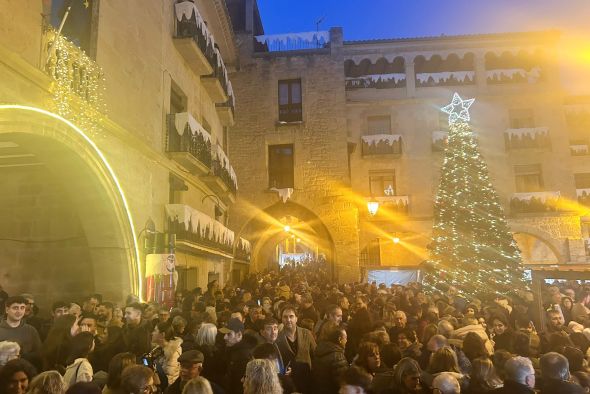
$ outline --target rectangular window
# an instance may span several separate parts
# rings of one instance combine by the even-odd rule
[[[284,122],[293,122],[302,121],[302,104],[301,81],[300,79],[293,79],[291,80],[281,80],[278,85],[279,101],[279,121]]]
[[[397,195],[396,186],[395,171],[381,171],[377,172],[370,172],[369,175],[370,190],[371,196],[377,197],[392,196]]]
[[[590,173],[579,173],[574,175],[576,189],[585,189],[590,188]]]
[[[531,165],[518,165],[514,167],[515,174],[516,190],[517,193],[536,192],[543,191],[543,182],[542,177],[541,166],[537,164]]]
[[[510,128],[514,129],[525,128],[534,128],[535,126],[534,117],[534,113],[532,109],[513,109],[509,111],[510,124]]]
[[[368,128],[368,135],[385,134],[391,134],[391,116],[371,116],[367,118]]]
[[[294,188],[294,148],[292,144],[286,144],[284,145],[270,145],[268,148],[269,157],[268,162],[269,184],[269,188],[276,188],[280,189],[285,188]]]
[[[57,31],[69,6],[71,6],[68,14],[62,29],[61,34],[66,37],[88,54],[92,54],[91,47],[91,28],[93,4],[94,0],[79,0],[75,1],[59,0],[51,0],[51,24]]]

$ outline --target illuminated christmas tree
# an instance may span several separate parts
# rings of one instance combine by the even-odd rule
[[[451,103],[441,110],[449,115],[449,128],[448,145],[445,151],[439,187],[434,203],[434,221],[432,242],[429,246],[430,258],[424,281],[427,287],[442,288],[446,285],[454,285],[464,295],[473,295],[492,292],[505,293],[526,288],[521,262],[520,252],[509,229],[497,194],[489,179],[487,167],[480,153],[469,123],[469,108],[475,99],[462,100],[456,92]]]

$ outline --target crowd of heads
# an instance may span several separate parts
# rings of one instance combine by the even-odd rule
[[[541,310],[530,294],[466,296],[451,285],[435,291],[427,290],[417,283],[387,285],[374,283],[335,284],[320,266],[304,265],[248,275],[240,284],[227,283],[222,289],[218,281],[212,281],[206,288],[178,291],[172,303],[140,303],[138,297],[130,296],[122,303],[105,301],[100,294],[89,295],[79,302],[55,301],[47,311],[39,310],[34,295],[1,296],[5,316],[0,324],[0,394],[23,394],[27,392],[46,394],[109,392],[143,394],[162,392],[172,394],[221,393],[450,393],[573,392],[590,392],[590,286],[573,281],[544,286]],[[545,324],[539,327],[539,316],[544,318]]]

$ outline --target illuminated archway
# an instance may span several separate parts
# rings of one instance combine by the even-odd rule
[[[252,242],[252,260],[255,270],[261,270],[269,268],[269,262],[273,260],[277,244],[294,234],[294,239],[300,238],[303,243],[315,247],[318,253],[325,256],[326,261],[330,264],[329,268],[333,270],[335,254],[333,238],[322,220],[311,210],[291,201],[284,202],[278,202],[264,209],[263,214],[258,214],[248,222],[242,230],[240,235]],[[285,218],[292,218],[292,223],[296,223],[290,230],[289,236],[285,232]]]
[[[87,254],[81,254],[82,258],[88,256],[89,261],[80,261],[79,265],[87,267],[86,272],[92,275],[92,288],[84,288],[84,294],[94,291],[101,293],[110,299],[119,300],[127,293],[142,294],[141,268],[133,222],[123,190],[112,168],[103,154],[92,140],[80,129],[60,116],[40,108],[18,105],[0,105],[0,142],[8,153],[11,147],[19,149],[26,161],[14,166],[5,164],[6,174],[13,174],[17,171],[29,171],[38,177],[47,176],[59,181],[58,193],[50,198],[66,198],[71,209],[77,213],[80,234],[74,238],[82,245],[87,245]],[[18,264],[28,265],[23,271],[32,276],[31,282],[39,289],[16,288],[20,285],[26,286],[24,279],[10,281],[15,291],[31,291],[43,296],[43,290],[58,292],[60,284],[77,278],[68,278],[69,272],[60,270],[61,263],[72,268],[72,262],[59,261],[59,253],[47,255],[47,262],[36,259],[16,259],[7,272],[18,272]],[[52,245],[74,241],[54,238],[55,232],[50,225],[41,241],[25,238],[2,241],[28,245],[45,242]],[[49,277],[34,278],[44,272],[52,272]],[[78,277],[82,283],[90,283],[88,278]],[[58,218],[54,217],[50,219],[56,224]],[[71,289],[73,297],[77,291]],[[21,200],[20,207],[26,207]],[[33,271],[40,267],[40,273]],[[22,180],[20,186],[27,185]],[[52,280],[60,283],[51,284]]]

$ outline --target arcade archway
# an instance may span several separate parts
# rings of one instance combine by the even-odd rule
[[[315,213],[299,204],[289,201],[285,203],[279,202],[270,206],[250,220],[241,232],[242,236],[252,241],[252,262],[254,270],[263,270],[269,268],[275,268],[282,264],[294,261],[305,261],[305,258],[325,261],[326,267],[334,275],[333,269],[334,257],[334,243],[328,229]]]
[[[0,185],[0,260],[0,282],[9,294],[29,292],[47,303],[58,299],[73,300],[93,292],[101,293],[108,299],[119,300],[129,293],[141,293],[139,260],[134,228],[121,186],[105,158],[92,141],[79,129],[61,117],[41,109],[14,105],[0,105]]]

